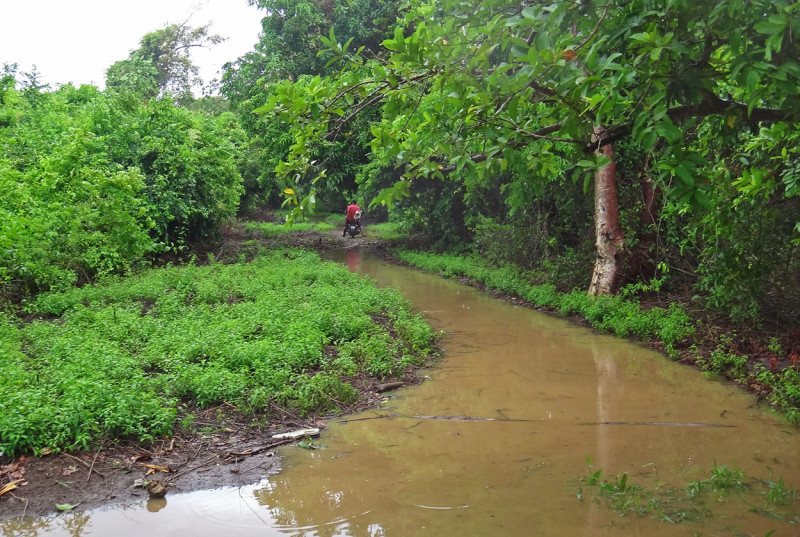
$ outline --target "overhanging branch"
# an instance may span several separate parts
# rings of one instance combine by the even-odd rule
[[[532,132],[524,132],[526,137],[534,139],[549,139],[549,135],[563,128],[561,124],[554,124],[537,130]],[[489,156],[485,153],[481,153],[471,157],[470,160],[473,164],[477,164],[486,161]],[[520,149],[528,145],[529,141],[520,141],[511,145],[511,148],[515,150]],[[449,166],[440,170],[443,174],[447,174],[451,173],[457,169],[456,166]],[[559,139],[556,141],[573,142],[577,142],[573,140]]]
[[[747,104],[731,100],[721,98],[709,92],[704,91],[702,101],[696,104],[679,106],[669,109],[666,115],[675,123],[680,123],[692,118],[701,118],[721,114],[737,114],[752,123],[765,122],[769,123],[784,122],[795,123],[800,122],[800,112],[778,109],[757,107],[750,111]],[[607,129],[602,136],[584,145],[584,152],[592,152],[600,148],[613,143],[630,135],[632,128],[631,123]]]

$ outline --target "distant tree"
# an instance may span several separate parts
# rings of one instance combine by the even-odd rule
[[[280,201],[276,194],[288,186],[295,186],[277,178],[274,170],[292,143],[286,126],[255,115],[251,111],[265,104],[270,96],[269,86],[286,80],[299,81],[310,76],[331,72],[335,67],[327,63],[336,56],[326,50],[325,40],[331,36],[348,43],[350,50],[362,50],[363,54],[372,57],[382,53],[381,42],[395,22],[400,4],[400,0],[254,0],[250,2],[263,10],[262,32],[254,50],[225,66],[220,91],[229,101],[253,141],[247,161],[249,165],[242,171],[246,186],[245,205],[253,207],[264,203]],[[335,147],[322,149],[314,157],[328,165],[328,181],[320,187],[316,200],[329,203],[338,209],[345,196],[352,195],[357,187],[355,180],[361,167],[368,159],[364,144],[369,136],[367,122],[360,122]]]
[[[198,68],[191,60],[191,49],[210,46],[225,41],[220,35],[210,34],[210,24],[194,28],[185,24],[170,24],[164,28],[147,34],[141,39],[139,48],[131,52],[128,59],[116,62],[106,71],[106,86],[110,88],[130,90],[149,98],[170,94],[179,102],[186,104],[193,99],[192,88],[203,84]]]

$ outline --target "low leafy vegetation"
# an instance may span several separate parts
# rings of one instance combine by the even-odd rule
[[[401,224],[392,222],[386,222],[382,223],[368,225],[368,232],[370,237],[388,241],[405,238],[409,235],[402,230]],[[367,230],[365,227],[365,233]]]
[[[83,284],[95,278],[124,273],[141,266],[160,253],[185,250],[191,240],[216,236],[222,223],[234,215],[239,205],[242,179],[236,165],[242,134],[231,114],[214,117],[180,108],[168,99],[142,101],[119,91],[102,92],[88,85],[76,89],[68,84],[51,93],[19,87],[12,73],[0,71],[0,190],[5,194],[0,197],[0,300],[14,302],[32,297],[39,292],[64,290],[76,283]]]
[[[433,254],[399,250],[395,255],[403,261],[429,271],[453,278],[465,277],[478,282],[492,290],[520,297],[539,307],[551,308],[565,315],[580,315],[596,328],[619,336],[661,341],[668,353],[674,356],[678,347],[695,333],[689,315],[678,306],[672,303],[667,309],[658,307],[644,310],[636,300],[619,296],[592,296],[581,290],[574,290],[568,293],[561,293],[551,284],[535,285],[522,269],[512,265],[495,266],[477,257],[458,256],[449,254]]]
[[[653,490],[631,482],[626,474],[612,476],[604,474],[601,469],[595,470],[589,460],[589,474],[580,480],[589,488],[585,492],[581,486],[577,496],[579,501],[584,501],[586,493],[591,492],[595,499],[622,516],[633,514],[639,516],[651,516],[670,523],[695,522],[714,516],[713,512],[719,504],[734,498],[744,499],[749,511],[777,521],[788,521],[794,524],[800,522],[800,514],[796,511],[797,489],[785,484],[782,478],[775,480],[770,469],[770,478],[765,480],[747,477],[742,470],[714,464],[709,478],[687,482],[683,488],[672,488],[660,481]]]
[[[49,450],[85,450],[101,438],[131,436],[144,443],[172,432],[182,402],[206,407],[227,402],[250,414],[268,415],[272,402],[304,415],[335,410],[339,405],[353,402],[359,396],[346,378],[366,372],[379,377],[402,375],[407,366],[423,364],[431,353],[434,334],[422,318],[412,313],[400,295],[392,290],[380,289],[337,264],[320,262],[318,255],[293,249],[265,252],[250,263],[194,265],[153,270],[122,281],[41,295],[26,308],[37,320],[23,323],[5,313],[0,319],[0,393],[0,449],[8,455]]]
[[[728,378],[741,385],[751,385],[760,397],[764,398],[773,408],[779,411],[788,420],[796,424],[800,423],[800,373],[795,367],[790,367],[774,370],[759,362],[752,364],[747,356],[734,352],[724,343],[728,338],[722,338],[722,342],[711,352],[707,358],[701,357],[697,358],[697,363],[708,375],[719,375]]]
[[[243,225],[247,231],[260,233],[264,238],[273,238],[279,235],[296,232],[304,232],[309,231],[324,232],[333,229],[334,226],[326,222],[294,222],[285,224],[269,222],[247,222]]]

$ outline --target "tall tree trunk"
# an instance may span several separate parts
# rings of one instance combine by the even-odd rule
[[[597,256],[593,275],[589,290],[590,295],[617,294],[623,281],[627,251],[625,243],[625,236],[620,224],[620,219],[616,180],[616,169],[611,144],[598,149],[598,153],[612,159],[609,163],[598,170],[595,177],[595,210],[596,250]],[[599,137],[602,133],[602,128],[595,128],[595,134]]]
[[[637,272],[640,279],[647,283],[656,275],[656,268],[654,249],[656,245],[657,232],[656,234],[659,192],[650,176],[649,161],[645,161],[640,180],[642,206],[639,223],[641,231],[638,236],[637,244],[630,255],[631,268]]]

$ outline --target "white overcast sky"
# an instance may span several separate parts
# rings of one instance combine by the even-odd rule
[[[131,51],[139,47],[139,42],[145,34],[162,28],[168,24],[188,22],[190,26],[196,27],[211,22],[211,32],[229,39],[208,49],[195,49],[192,54],[193,62],[200,67],[204,83],[218,77],[221,66],[252,50],[258,39],[263,12],[248,5],[247,0],[0,0],[0,15],[3,21],[0,31],[0,65],[18,63],[19,72],[31,72],[34,64],[43,82],[54,86],[71,82],[75,85],[92,84],[103,89],[106,69],[116,61],[126,59]]]

